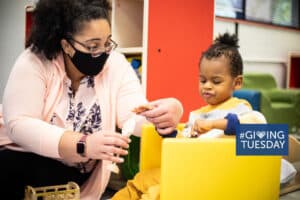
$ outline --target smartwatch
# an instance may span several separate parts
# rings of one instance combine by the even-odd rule
[[[77,153],[82,156],[85,157],[86,141],[88,135],[83,135],[77,143],[76,148]]]

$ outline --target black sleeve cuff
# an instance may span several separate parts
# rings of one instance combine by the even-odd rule
[[[176,129],[174,130],[169,134],[163,134],[165,135],[160,134],[157,130],[157,132],[162,138],[176,138],[177,134],[178,133]]]
[[[238,127],[240,123],[238,118],[236,114],[235,114],[230,113],[226,115],[225,118],[226,119],[228,120],[226,129],[224,131],[225,135],[235,135],[236,133],[237,125]]]

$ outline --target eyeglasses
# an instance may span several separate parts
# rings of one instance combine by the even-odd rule
[[[95,54],[104,53],[104,52],[108,53],[116,48],[119,45],[116,42],[111,39],[109,39],[106,43],[105,41],[104,47],[103,47],[99,45],[90,46],[81,42],[78,41],[72,38],[70,38],[68,39],[80,45],[85,48],[85,49],[91,53]]]

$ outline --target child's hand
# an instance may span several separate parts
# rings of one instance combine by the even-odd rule
[[[213,121],[209,120],[206,120],[198,119],[194,122],[193,129],[192,127],[193,132],[197,133],[197,135],[199,135],[205,133],[210,130],[213,129]]]

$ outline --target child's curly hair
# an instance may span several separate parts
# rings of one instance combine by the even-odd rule
[[[110,14],[111,8],[110,3],[106,0],[39,0],[33,12],[33,24],[30,35],[26,43],[26,47],[30,47],[32,51],[36,53],[40,53],[44,54],[46,58],[50,60],[54,58],[58,55],[61,50],[61,45],[60,43],[61,39],[70,37],[80,31],[82,27],[83,23],[95,19],[106,19],[110,23]]]
[[[238,39],[236,35],[234,34],[230,35],[229,33],[225,33],[222,35],[220,35],[215,39],[213,44],[204,52],[202,54],[200,61],[200,63],[203,58],[205,58],[209,60],[223,56],[224,56],[229,59],[229,60],[231,67],[230,71],[232,76],[235,77],[243,74],[243,65],[242,58],[238,50],[239,46],[238,43]]]

